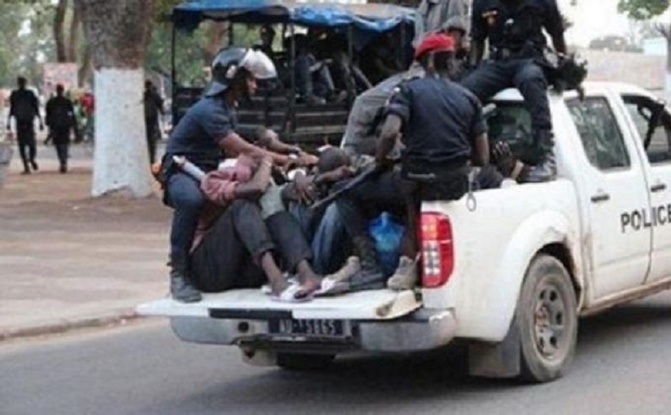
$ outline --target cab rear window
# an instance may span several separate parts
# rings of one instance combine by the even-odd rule
[[[487,117],[488,131],[489,138],[492,143],[503,142],[507,143],[511,149],[520,159],[524,160],[528,158],[533,159],[532,153],[533,149],[533,139],[531,125],[531,118],[529,113],[524,106],[522,102],[496,102],[496,108],[492,114]]]

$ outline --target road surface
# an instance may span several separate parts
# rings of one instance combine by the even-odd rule
[[[578,350],[572,370],[564,379],[548,384],[531,386],[509,381],[470,379],[464,373],[463,354],[457,350],[413,356],[340,358],[331,369],[322,373],[292,373],[278,369],[247,366],[240,361],[237,349],[186,344],[177,340],[163,321],[145,321],[124,327],[43,339],[0,344],[0,413],[9,415],[142,414],[321,414],[338,413],[405,414],[671,414],[671,295],[664,294],[581,321]]]

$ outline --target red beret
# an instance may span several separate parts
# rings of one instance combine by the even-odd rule
[[[455,52],[455,47],[453,37],[440,33],[431,33],[424,37],[421,42],[415,50],[414,59],[419,59],[423,55],[430,52]]]

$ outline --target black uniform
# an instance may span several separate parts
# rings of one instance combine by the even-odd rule
[[[10,99],[10,116],[14,117],[16,121],[17,140],[18,142],[20,155],[24,166],[24,172],[30,172],[30,166],[37,170],[36,155],[36,146],[34,126],[34,118],[39,116],[38,99],[32,91],[24,88],[20,88],[11,92]]]
[[[475,137],[487,131],[480,102],[472,93],[456,83],[437,77],[425,77],[412,80],[402,85],[399,92],[393,96],[386,112],[398,115],[403,121],[403,141],[406,147],[402,159],[402,174],[405,179],[421,183],[430,183],[417,189],[422,199],[459,199],[468,189],[468,177],[470,161],[472,157]],[[478,186],[482,188],[499,187],[502,178],[490,168],[486,168],[478,177]]]
[[[235,114],[225,101],[222,95],[211,97],[205,97],[192,106],[174,129],[167,143],[166,156],[168,163],[173,155],[184,156],[206,172],[216,169],[223,156],[219,143],[235,129],[236,123]],[[205,205],[205,199],[196,180],[183,173],[173,170],[167,181],[167,201],[174,209],[170,240],[171,246],[171,261],[173,268],[186,272],[188,256],[199,218]]]
[[[51,138],[56,149],[60,164],[60,170],[64,173],[67,169],[68,150],[70,138],[70,130],[75,124],[73,103],[68,98],[61,95],[51,98],[46,105],[46,123],[49,128]]]
[[[531,116],[535,143],[539,157],[537,160],[524,160],[529,163],[536,164],[543,161],[543,156],[551,152],[553,147],[552,126],[547,95],[547,81],[541,68],[536,62],[542,57],[546,43],[543,28],[555,39],[563,37],[563,26],[561,17],[555,0],[474,0],[472,17],[471,34],[474,43],[480,43],[488,39],[490,47],[490,60],[483,63],[461,82],[464,86],[474,92],[479,99],[484,101],[503,89],[514,86],[521,92]]]

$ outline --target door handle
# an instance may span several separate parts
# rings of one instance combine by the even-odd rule
[[[594,203],[604,202],[609,200],[610,199],[610,195],[609,194],[602,191],[600,191],[595,195],[591,196],[591,201]]]
[[[652,186],[651,185],[650,191],[654,193],[664,191],[666,188],[666,184],[659,182],[661,183],[657,183]]]

